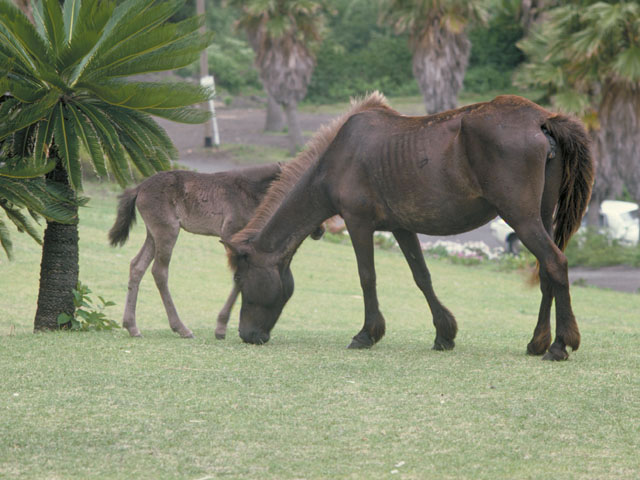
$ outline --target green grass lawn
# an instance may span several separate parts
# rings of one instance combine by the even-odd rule
[[[174,253],[169,284],[182,319],[196,333],[196,340],[184,340],[171,332],[150,272],[141,285],[137,321],[145,337],[133,340],[124,332],[31,334],[39,272],[39,247],[23,235],[13,235],[16,260],[10,264],[2,257],[0,317],[0,479],[72,479],[355,478],[536,479],[553,477],[575,479],[638,478],[640,434],[640,303],[638,295],[575,287],[571,292],[582,335],[582,347],[563,363],[544,362],[523,353],[536,321],[540,291],[526,287],[523,274],[499,272],[490,266],[466,267],[430,261],[435,288],[443,302],[457,315],[460,329],[455,350],[448,352],[431,351],[434,332],[426,305],[400,253],[381,249],[376,252],[380,303],[387,320],[387,336],[370,351],[350,351],[345,348],[363,322],[361,295],[352,247],[323,241],[304,243],[292,263],[297,288],[266,346],[245,346],[237,336],[237,310],[225,341],[214,340],[215,315],[227,296],[231,281],[222,247],[216,239],[182,234]],[[128,264],[143,242],[144,226],[137,225],[127,246],[111,250],[105,236],[115,217],[115,189],[89,185],[90,206],[81,211],[81,279],[97,293],[117,302],[110,315],[119,321],[127,288]]]

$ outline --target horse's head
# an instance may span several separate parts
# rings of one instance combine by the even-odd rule
[[[244,342],[255,344],[263,344],[269,340],[271,331],[278,319],[286,303],[293,293],[294,287],[294,280],[290,268],[290,260],[278,263],[273,259],[273,255],[256,252],[248,243],[238,244],[226,244],[231,267],[235,270],[234,280],[242,295],[242,302],[239,325],[239,334]]]

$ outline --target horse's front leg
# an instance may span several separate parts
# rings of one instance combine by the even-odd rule
[[[453,349],[455,345],[454,341],[457,331],[457,324],[455,318],[447,308],[443,306],[437,297],[433,289],[430,274],[426,264],[418,238],[416,234],[405,230],[396,230],[393,233],[411,269],[415,283],[419,287],[426,299],[432,313],[433,323],[436,329],[436,336],[433,347],[434,350],[449,350]]]
[[[361,286],[363,292],[365,313],[364,325],[360,332],[354,337],[348,348],[358,349],[371,347],[383,337],[385,332],[385,321],[379,309],[376,288],[376,276],[374,262],[373,230],[356,222],[345,219],[356,256]]]

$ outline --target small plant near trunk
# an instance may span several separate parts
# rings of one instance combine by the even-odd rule
[[[105,301],[102,296],[97,296],[99,303],[89,296],[92,292],[89,287],[83,284],[79,281],[76,289],[73,289],[74,304],[75,310],[72,316],[66,313],[60,313],[57,320],[60,328],[72,330],[87,331],[110,330],[120,328],[119,324],[107,317],[104,311],[107,307],[115,305],[113,301]]]

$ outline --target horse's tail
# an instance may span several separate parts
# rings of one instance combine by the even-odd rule
[[[594,163],[590,147],[590,139],[582,123],[577,120],[567,116],[558,114],[548,118],[543,126],[556,141],[559,147],[563,164],[562,181],[557,205],[554,217],[554,240],[557,246],[563,251],[571,237],[579,228],[589,202],[594,181],[595,170]]]
[[[127,240],[131,229],[136,220],[136,201],[138,193],[138,186],[124,191],[119,197],[119,202],[117,210],[117,217],[114,224],[108,234],[110,245],[114,247],[124,245]]]

